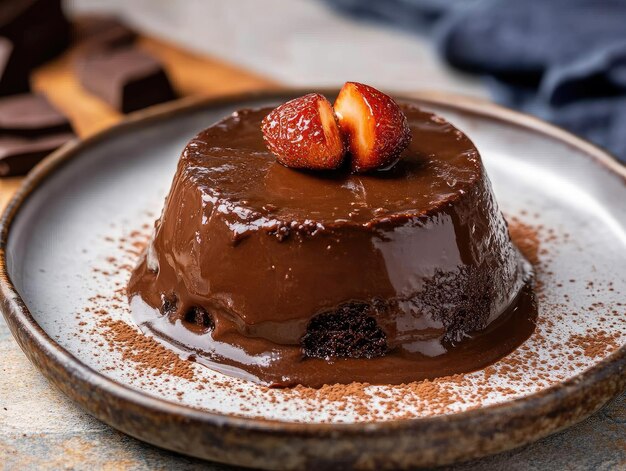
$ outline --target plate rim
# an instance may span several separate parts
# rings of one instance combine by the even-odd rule
[[[7,267],[7,244],[13,221],[30,196],[49,178],[65,165],[81,155],[82,151],[107,139],[162,120],[174,119],[207,108],[231,105],[240,102],[296,96],[315,90],[328,95],[337,94],[337,88],[281,88],[225,95],[215,98],[187,98],[134,113],[121,122],[82,140],[70,142],[39,163],[24,180],[3,213],[0,222],[0,307],[11,332],[30,361],[64,393],[97,418],[136,437],[138,432],[129,431],[110,413],[91,406],[87,393],[100,395],[103,403],[127,408],[134,407],[140,413],[152,414],[161,421],[166,415],[202,426],[252,431],[273,436],[292,434],[301,438],[352,438],[396,435],[408,432],[415,434],[448,432],[482,426],[494,431],[513,420],[539,421],[548,417],[553,421],[525,437],[499,441],[498,447],[462,455],[465,459],[511,448],[540,438],[585,418],[626,389],[626,345],[620,348],[609,356],[576,376],[536,393],[501,403],[447,415],[373,422],[337,424],[289,422],[216,413],[150,396],[107,377],[84,364],[50,337],[34,319],[11,281]],[[626,168],[607,152],[585,140],[532,116],[508,109],[483,99],[437,91],[422,91],[413,93],[391,92],[393,96],[460,111],[531,130],[572,146],[626,182]],[[564,411],[562,405],[569,401],[579,406],[576,412]],[[458,456],[451,461],[438,459],[425,464],[444,464],[457,460]],[[155,444],[179,451],[162,443]]]

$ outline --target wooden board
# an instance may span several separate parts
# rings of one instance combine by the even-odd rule
[[[138,42],[139,47],[150,52],[162,60],[177,92],[183,97],[194,96],[204,97],[277,87],[276,83],[266,78],[235,66],[221,60],[209,58],[185,51],[164,41],[148,37],[141,37]],[[85,137],[104,129],[124,119],[124,115],[118,112],[97,97],[83,90],[78,82],[74,73],[75,50],[70,49],[62,56],[38,69],[33,76],[33,89],[45,93],[51,101],[69,116],[79,137]],[[23,177],[0,178],[0,208],[3,209],[22,181]]]

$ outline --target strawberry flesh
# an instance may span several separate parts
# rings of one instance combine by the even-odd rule
[[[411,139],[411,134],[406,117],[396,102],[387,95],[370,86],[354,82],[346,82],[334,103],[334,107],[340,128],[346,140],[351,156],[351,164],[353,172],[365,172],[378,169],[386,169],[395,164],[400,157],[401,152],[407,147]]]

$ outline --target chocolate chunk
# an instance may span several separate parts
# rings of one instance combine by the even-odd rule
[[[67,47],[70,37],[70,29],[69,24],[63,13],[60,0],[13,0],[2,2],[0,10],[0,36],[5,37],[12,42],[16,56],[19,60],[19,66],[25,70],[29,70],[52,58],[61,52]]]
[[[29,70],[22,68],[23,63],[16,55],[12,42],[5,38],[0,37],[0,96],[15,94],[29,91]]]
[[[19,137],[5,136],[0,136],[0,177],[24,175],[45,157],[55,150],[75,137],[72,133],[68,133],[50,135],[35,139],[27,139]]]
[[[74,37],[80,53],[92,53],[97,51],[117,48],[131,45],[137,39],[137,33],[115,16],[107,15],[85,15],[76,19],[74,27]]]
[[[47,99],[43,94],[21,94],[0,100],[0,135],[7,135],[29,137],[35,137],[47,134],[72,133],[72,127],[67,117],[60,113]]]
[[[50,153],[74,137],[71,124],[66,117],[62,114],[41,94],[22,94],[0,99],[0,176],[10,176],[26,174],[33,166]]]
[[[160,103],[174,99],[175,95],[167,75],[159,61],[151,55],[134,47],[127,47],[84,56],[77,62],[77,73],[80,81],[84,88],[98,96],[118,110],[127,113]]]
[[[118,31],[124,30],[129,38],[136,38],[136,33],[118,17],[114,15],[102,14],[88,14],[77,17],[74,21],[74,35],[75,41],[79,42],[87,41],[109,32],[113,30]]]

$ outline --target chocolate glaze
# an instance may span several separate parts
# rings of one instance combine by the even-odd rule
[[[402,106],[411,126],[412,143],[392,170],[357,176],[346,171],[306,173],[282,167],[264,147],[259,124],[270,109],[240,111],[200,133],[185,147],[161,218],[156,222],[153,239],[130,280],[128,289],[132,310],[139,326],[217,370],[275,386],[299,384],[311,386],[358,381],[380,384],[395,384],[474,370],[500,359],[524,341],[533,330],[536,310],[528,265],[511,242],[504,219],[498,209],[478,153],[470,139],[441,118],[407,104]]]

